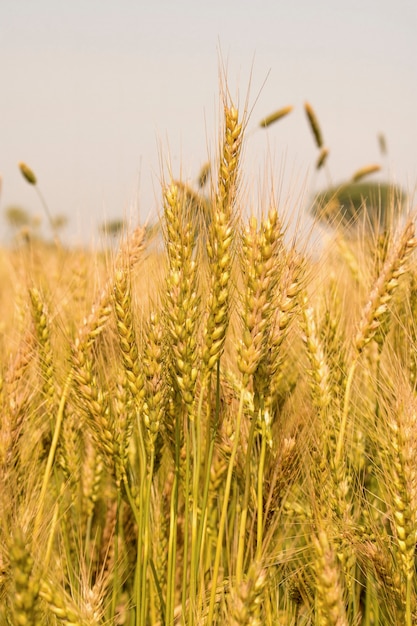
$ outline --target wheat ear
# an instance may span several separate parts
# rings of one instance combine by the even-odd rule
[[[263,129],[267,127],[291,113],[294,107],[290,105],[289,106],[283,107],[271,114],[261,120],[260,125]]]
[[[42,388],[48,407],[48,411],[52,417],[55,402],[55,381],[52,348],[51,347],[49,315],[45,304],[39,292],[35,287],[29,290],[32,307],[32,311],[36,335],[37,336],[40,367],[42,375]]]
[[[358,352],[362,352],[364,348],[371,340],[375,338],[382,323],[389,312],[389,304],[395,291],[398,286],[400,276],[406,272],[406,262],[417,245],[414,223],[410,221],[406,225],[400,237],[386,260],[370,294],[368,301],[363,310],[361,319],[355,339],[355,347]]]
[[[371,164],[358,169],[352,176],[352,182],[358,182],[367,176],[373,173],[379,172],[381,170],[381,166],[377,164]]]
[[[417,540],[417,472],[415,462],[417,455],[417,404],[414,396],[410,390],[404,390],[388,414],[388,428],[383,466],[388,474],[385,481],[389,504],[392,510],[393,524],[400,564],[400,569],[405,585],[406,622],[408,626],[412,625],[412,587],[415,574],[415,548]]]
[[[307,102],[305,102],[304,107],[310,127],[312,131],[317,147],[320,149],[323,147],[323,143],[322,132],[315,112],[311,105]]]
[[[242,323],[243,323],[242,338],[238,346],[238,366],[244,377],[242,385],[247,386],[250,377],[254,374],[261,360],[268,351],[268,339],[271,331],[275,292],[279,278],[279,268],[282,263],[282,239],[283,235],[276,208],[272,208],[267,218],[263,220],[258,231],[256,218],[252,217],[242,235],[242,273],[244,284],[244,289]]]
[[[230,619],[229,623],[233,626],[261,626],[262,600],[262,593],[265,587],[267,580],[266,570],[262,569],[255,561],[251,566],[245,579],[239,582],[230,592]]]
[[[329,543],[327,535],[323,530],[319,530],[317,534],[313,537],[313,543],[316,555],[314,568],[316,576],[316,591],[317,595],[318,623],[324,626],[348,626],[347,616],[345,610],[345,605],[335,553]]]
[[[242,139],[242,126],[238,118],[238,111],[233,107],[225,106],[225,130],[223,146],[221,151],[217,193],[212,218],[209,229],[209,237],[207,245],[211,273],[208,300],[208,314],[203,342],[203,359],[205,375],[209,376],[218,362],[223,351],[229,319],[230,293],[230,283],[232,264],[233,218],[237,192],[238,170]]]
[[[34,571],[34,561],[28,550],[21,532],[17,531],[9,550],[9,555],[11,568],[14,584],[13,609],[12,607],[14,621],[13,623],[21,625],[34,626],[40,623],[39,618],[40,614],[39,599],[40,584],[39,578]]]
[[[348,373],[345,392],[343,409],[335,455],[335,466],[340,463],[344,438],[347,424],[353,380],[359,356],[370,341],[375,338],[383,339],[380,334],[381,326],[389,317],[389,304],[399,284],[399,279],[406,271],[406,264],[417,244],[414,223],[411,219],[406,225],[384,264],[371,292],[368,301],[363,309],[359,327],[354,342],[355,353]]]
[[[139,358],[138,347],[133,319],[131,288],[131,279],[130,272],[128,267],[122,267],[116,270],[114,282],[113,300],[119,344],[128,388],[129,388],[135,403],[139,407],[141,408],[144,394],[144,387],[143,374]]]
[[[164,371],[164,329],[159,316],[156,312],[151,312],[146,334],[147,338],[144,351],[143,358],[144,395],[143,404],[143,419],[151,448],[155,448],[156,439],[161,428],[166,409],[167,389]]]
[[[331,395],[330,374],[324,349],[320,338],[318,334],[313,309],[307,303],[307,298],[305,297],[302,311],[303,315],[303,340],[306,346],[310,365],[310,384],[312,391],[313,401],[318,410],[321,412],[331,403]]]
[[[197,376],[198,344],[197,336],[198,332],[198,321],[200,310],[200,298],[198,293],[197,272],[197,264],[194,258],[195,236],[195,226],[187,208],[181,202],[177,184],[172,184],[165,190],[164,199],[164,210],[166,238],[169,266],[166,283],[165,323],[169,334],[170,362],[174,381],[190,416],[193,417]]]

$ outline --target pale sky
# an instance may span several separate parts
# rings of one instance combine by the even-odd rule
[[[196,1],[142,0],[2,0],[0,7],[0,173],[3,179],[0,200],[0,238],[3,242],[8,231],[3,215],[8,205],[18,205],[39,216],[43,210],[33,189],[22,178],[16,164],[23,160],[34,170],[51,213],[69,216],[65,240],[88,242],[97,236],[97,225],[107,219],[129,216],[133,223],[155,218],[161,205],[160,180],[164,163],[170,159],[173,174],[193,183],[201,167],[216,150],[220,106],[219,69],[224,64],[231,96],[242,112],[247,102],[250,110],[245,148],[245,181],[250,209],[257,210],[258,195],[251,193],[266,170],[276,186],[293,193],[291,202],[298,202],[298,188],[305,187],[305,197],[326,185],[325,174],[313,175],[317,153],[302,106],[307,99],[314,107],[330,150],[329,169],[334,183],[350,177],[360,166],[376,162],[383,163],[386,171],[378,177],[396,181],[413,193],[417,180],[417,4],[415,0],[367,0],[344,2],[333,0],[250,0]],[[290,104],[295,106],[292,114],[267,130],[256,130],[261,119],[275,110]],[[386,136],[389,158],[382,162],[376,137],[381,131]]]

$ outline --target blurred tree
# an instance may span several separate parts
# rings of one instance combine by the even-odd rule
[[[391,223],[397,219],[402,213],[407,197],[406,193],[398,186],[390,183],[378,182],[353,182],[349,181],[337,187],[328,188],[316,195],[312,208],[313,215],[321,221],[334,226],[340,225],[345,229],[353,229],[359,222],[366,225],[375,232],[387,229]]]
[[[25,227],[29,227],[33,225],[33,220],[27,211],[21,207],[16,205],[11,205],[5,209],[5,216],[8,223],[11,228],[16,229],[20,229]]]
[[[115,220],[110,220],[103,222],[100,226],[100,232],[106,236],[115,237],[121,233],[126,227],[125,221],[121,219],[113,219]]]
[[[41,222],[38,216],[33,216],[25,209],[17,205],[9,205],[4,212],[5,219],[11,231],[14,240],[26,243],[35,239],[38,240],[39,238],[38,230]]]
[[[68,223],[68,218],[67,216],[62,214],[58,214],[52,218],[52,224],[54,231],[58,231],[66,227]]]

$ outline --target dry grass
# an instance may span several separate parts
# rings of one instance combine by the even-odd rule
[[[414,223],[412,219],[372,240],[366,233],[360,242],[338,234],[318,261],[302,256],[296,242],[288,243],[280,206],[260,207],[258,218],[239,214],[239,164],[245,125],[235,107],[226,104],[217,178],[213,182],[207,235],[203,237],[189,197],[178,183],[170,180],[162,192],[164,252],[150,249],[141,228],[130,234],[111,263],[99,255],[29,244],[15,252],[1,252],[0,273],[4,279],[1,297],[0,478],[0,624],[95,625],[213,624],[305,626],[309,624],[411,625],[417,621],[415,559],[417,532],[416,266]],[[321,132],[311,107],[305,107],[318,147],[322,146]]]

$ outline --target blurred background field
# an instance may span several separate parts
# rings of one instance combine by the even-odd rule
[[[334,186],[344,182],[359,166],[381,160],[377,136],[383,132],[388,150],[379,180],[387,177],[413,194],[416,183],[415,147],[417,140],[417,76],[416,7],[413,0],[346,2],[296,0],[287,6],[268,0],[259,3],[230,1],[204,5],[186,1],[178,5],[162,0],[146,3],[127,0],[122,7],[111,1],[64,2],[22,0],[0,4],[0,54],[2,61],[0,108],[0,173],[3,179],[0,207],[2,215],[9,206],[22,207],[33,219],[42,218],[41,231],[47,235],[47,225],[40,206],[31,189],[24,185],[16,166],[21,160],[33,167],[53,215],[65,217],[67,225],[61,232],[66,242],[90,246],[103,240],[98,231],[103,222],[123,219],[132,224],[154,221],[160,208],[160,178],[170,162],[173,176],[194,186],[201,165],[214,158],[217,142],[216,134],[222,114],[217,96],[220,73],[225,73],[232,98],[242,111],[247,100],[249,111],[247,144],[242,164],[251,194],[247,203],[255,206],[266,177],[272,177],[285,202],[289,195],[306,209],[311,195],[330,184],[325,172],[315,173],[316,153],[302,108],[306,99],[312,104],[321,120]],[[295,106],[292,114],[278,126],[259,130],[259,121],[286,104]],[[1,240],[6,243],[11,235],[2,219]]]

